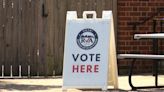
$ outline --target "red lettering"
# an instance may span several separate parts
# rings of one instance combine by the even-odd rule
[[[90,72],[92,72],[92,69],[91,71],[92,67],[91,65],[87,65],[87,73]]]
[[[79,67],[78,65],[73,65],[73,70],[72,68],[74,74],[75,71],[76,72],[78,73]]]
[[[84,73],[85,71],[85,65],[81,65],[81,73]]]
[[[73,65],[72,70],[73,73],[98,73],[99,71],[99,65]]]
[[[99,65],[94,65],[94,72],[97,73],[99,69]]]

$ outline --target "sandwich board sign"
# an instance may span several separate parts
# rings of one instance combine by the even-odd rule
[[[113,21],[112,11],[103,11],[102,16],[102,18],[97,18],[96,16],[96,12],[94,11],[84,11],[83,14],[83,18],[77,18],[77,12],[75,11],[67,11],[66,26],[65,40],[64,57],[63,78],[63,90],[70,88],[100,88],[104,90],[106,90],[108,85],[110,84],[115,85],[113,86],[117,87],[117,67],[116,61],[115,42],[113,37],[113,41],[109,40],[114,36]],[[87,18],[88,15],[92,15],[92,18]],[[115,78],[115,80],[112,84],[111,81],[112,79],[112,82]],[[112,60],[113,64],[110,60]]]

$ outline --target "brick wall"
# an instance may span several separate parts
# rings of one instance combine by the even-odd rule
[[[152,15],[157,12],[158,9],[156,8],[164,8],[164,0],[118,0],[118,39],[117,46],[118,53],[131,53],[136,52],[148,54],[154,53],[152,51],[153,46],[152,44],[152,40],[134,40],[133,38],[133,34],[136,33],[149,33],[153,32],[153,28],[152,27],[153,23],[153,19],[151,19],[143,24],[136,27],[136,28],[135,32],[133,28],[131,25],[128,25],[129,22],[141,22],[146,18],[150,17]],[[151,74],[152,66],[153,62],[142,62],[139,59],[135,67],[135,71],[136,73],[141,72],[150,72]],[[119,72],[120,74],[125,73],[123,74],[127,73],[127,68],[130,66],[128,65],[132,62],[128,62],[128,60],[119,60],[118,65],[119,63]],[[154,17],[164,17],[164,14],[162,13],[161,13]],[[159,22],[158,24],[158,28],[157,29],[159,33]],[[144,69],[146,68],[147,70]]]

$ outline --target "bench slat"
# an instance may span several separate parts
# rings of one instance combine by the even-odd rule
[[[134,35],[134,39],[138,39],[147,38],[164,38],[164,33],[154,33],[150,34],[136,34]]]
[[[134,59],[132,58],[136,59],[134,58],[139,59],[164,59],[164,55],[155,55],[141,54],[118,54],[118,59]]]

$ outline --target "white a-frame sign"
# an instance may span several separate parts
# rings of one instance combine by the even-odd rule
[[[117,76],[118,78],[117,71],[116,53],[115,42],[114,29],[113,24],[113,20],[112,11],[103,11],[102,16],[102,18],[97,18],[96,16],[96,12],[94,11],[84,11],[83,14],[83,18],[77,18],[77,12],[75,11],[69,11],[67,12],[66,25],[65,42],[64,57],[63,80],[63,89],[72,88],[100,88],[104,90],[106,90],[109,84],[113,86],[115,87],[113,88],[118,88],[118,85]],[[88,15],[93,16],[90,18],[88,18]]]

